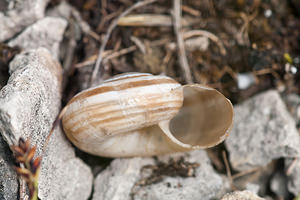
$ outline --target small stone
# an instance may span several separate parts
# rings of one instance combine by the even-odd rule
[[[299,195],[300,191],[300,158],[297,158],[297,159],[295,162],[294,159],[289,158],[285,160],[286,171],[292,165],[294,165],[289,175],[288,173],[288,190],[295,195]],[[293,163],[294,162],[296,163]]]
[[[254,97],[241,104],[234,107],[235,115],[233,128],[229,136],[225,142],[227,148],[230,154],[230,160],[232,167],[238,170],[246,170],[257,167],[264,166],[274,159],[282,157],[294,157],[299,155],[300,151],[300,138],[293,118],[289,114],[285,105],[280,97],[279,93],[275,90],[270,90]]]
[[[238,191],[231,193],[225,195],[221,200],[263,200],[265,199],[261,198],[255,194],[249,191],[245,190],[243,191]]]
[[[72,7],[69,3],[65,1],[61,1],[58,5],[48,10],[46,14],[49,16],[56,17],[61,17],[65,19],[69,19],[69,18],[71,15]]]
[[[6,11],[0,12],[0,42],[4,41],[12,37],[16,34],[29,25],[35,22],[35,21],[44,17],[44,12],[47,4],[49,0],[12,0],[8,3]]]
[[[258,193],[260,189],[260,188],[259,184],[249,183],[247,183],[246,186],[246,190],[253,192],[254,194],[258,194]]]
[[[272,16],[272,10],[270,9],[268,9],[264,11],[264,14],[266,18],[268,18]]]
[[[169,162],[171,171],[173,166],[170,162],[170,158],[174,160],[173,162],[179,162],[182,158],[181,162],[192,165],[195,164],[194,168],[187,170],[186,177],[166,175],[162,177],[151,175],[151,169],[155,168],[158,170],[162,170],[155,159],[149,158],[115,159],[108,168],[98,175],[95,181],[93,200],[128,200],[132,199],[139,200],[168,200],[166,199],[186,200],[199,199],[204,200],[218,197],[226,192],[224,190],[227,184],[227,182],[222,179],[222,177],[215,172],[212,167],[205,151],[201,150],[195,152],[177,154],[158,157],[158,161],[161,163],[167,163]]]
[[[31,139],[31,144],[37,146],[37,154],[42,155],[43,146],[55,119],[60,109],[61,93],[62,71],[60,64],[52,58],[48,50],[44,48],[40,48],[36,50],[26,51],[16,56],[10,64],[9,69],[11,75],[6,86],[3,87],[0,92],[0,132],[9,145],[16,144],[20,137]],[[73,148],[59,127],[57,127],[50,139],[47,148],[43,155],[42,165],[39,180],[39,193],[38,195],[40,199],[54,200],[61,199],[80,200],[88,198],[90,194],[92,185],[92,174],[90,168],[76,157]]]
[[[271,190],[281,199],[287,199],[289,198],[289,194],[287,186],[287,178],[285,174],[281,171],[277,171],[273,176],[271,180],[270,187]]]
[[[3,139],[1,135],[0,136],[0,199],[3,200],[14,200],[18,199],[18,182],[17,175],[13,167],[14,159],[12,155],[12,153],[9,148],[5,141]]]
[[[247,89],[248,88],[255,83],[255,78],[253,74],[251,73],[240,73],[238,74],[237,75],[237,80],[238,88],[241,90]]]
[[[58,60],[59,54],[59,47],[61,40],[62,42],[64,32],[67,25],[67,21],[61,18],[55,17],[46,17],[39,20],[35,23],[28,27],[19,35],[15,38],[9,42],[9,46],[18,46],[26,50],[36,49],[40,47],[43,47],[49,50],[54,57]]]

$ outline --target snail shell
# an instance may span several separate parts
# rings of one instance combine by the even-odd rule
[[[227,135],[233,120],[233,110],[232,105],[229,100],[216,90],[202,85],[196,84],[182,86],[174,80],[165,76],[156,76],[145,73],[130,73],[114,77],[93,88],[81,92],[72,98],[66,107],[62,120],[63,127],[67,136],[76,146],[82,150],[100,156],[113,157],[149,156],[177,152],[182,152],[194,149],[211,147],[223,141]]]

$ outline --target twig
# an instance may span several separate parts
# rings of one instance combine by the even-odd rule
[[[143,44],[139,38],[132,36],[130,38],[133,43],[135,43],[135,44],[144,55],[146,52],[146,48],[144,44]]]
[[[262,168],[260,167],[256,167],[258,168],[254,168],[247,170],[243,171],[232,176],[232,178],[233,180],[241,177],[254,172]]]
[[[182,11],[186,12],[194,16],[199,17],[201,14],[201,12],[197,10],[192,8],[185,5],[182,5]]]
[[[135,45],[133,46],[131,46],[127,48],[122,49],[113,53],[109,55],[103,59],[103,63],[105,63],[109,60],[113,58],[119,57],[119,56],[127,54],[136,50],[138,48]]]
[[[180,65],[184,73],[184,76],[187,83],[191,83],[193,82],[192,79],[191,72],[187,59],[184,45],[184,41],[182,36],[181,23],[181,0],[173,0],[173,9],[174,27],[177,40],[178,48],[178,55],[180,63]]]
[[[299,158],[294,158],[294,159],[288,168],[287,167],[286,174],[288,176],[290,176],[297,163]]]
[[[170,60],[172,56],[172,51],[171,50],[167,50],[165,57],[164,57],[162,62],[163,72],[165,75],[167,72],[167,67]]]
[[[234,188],[233,181],[230,168],[229,165],[229,164],[226,153],[225,151],[222,151],[222,154],[226,169],[227,176],[228,178],[232,189]]]
[[[101,39],[99,35],[93,31],[92,30],[88,23],[84,21],[81,17],[80,13],[73,7],[72,6],[71,12],[74,17],[78,23],[80,27],[83,32],[89,35],[98,41],[101,41]]]
[[[220,52],[223,56],[226,55],[226,50],[222,42],[217,36],[210,32],[202,30],[191,30],[193,31],[189,31],[185,33],[184,34],[184,39],[185,39],[196,36],[204,36],[208,38],[217,44],[220,50]]]
[[[99,32],[102,32],[102,30],[104,27],[105,23],[106,23],[113,18],[117,16],[121,13],[121,9],[120,7],[117,11],[104,16],[103,16],[101,21],[97,27],[97,29],[95,29]]]
[[[63,75],[63,91],[66,87],[68,82],[68,78],[73,70],[74,65],[73,67],[72,63],[73,59],[76,45],[75,32],[75,25],[73,22],[73,20],[70,20],[69,25],[69,39],[66,50],[66,53],[63,62],[63,70],[64,68]]]
[[[92,84],[96,78],[97,75],[100,68],[100,67],[103,57],[102,55],[104,51],[109,39],[112,32],[117,25],[120,18],[125,16],[127,15],[135,9],[157,1],[158,0],[143,0],[145,1],[140,1],[136,3],[127,9],[122,13],[114,20],[113,21],[108,28],[103,40],[101,44],[97,59],[91,78],[90,85],[92,85]]]
[[[132,52],[138,49],[135,45],[116,51],[107,50],[103,52],[103,61],[104,63],[113,58],[115,58]],[[75,67],[78,68],[84,67],[90,65],[95,64],[97,57],[98,56],[94,55],[90,57],[85,61],[76,64]],[[171,41],[164,39],[160,39],[152,42],[151,40],[150,46],[152,47],[164,45]]]

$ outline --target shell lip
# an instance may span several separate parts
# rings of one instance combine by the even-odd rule
[[[220,137],[220,138],[217,142],[209,143],[211,144],[201,145],[193,145],[186,143],[184,143],[179,140],[170,132],[169,128],[165,128],[166,124],[165,126],[165,122],[167,125],[168,126],[170,122],[170,120],[166,120],[168,121],[163,121],[159,123],[159,126],[162,130],[167,136],[171,141],[183,148],[187,150],[189,150],[193,149],[193,150],[210,148],[215,146],[221,143],[228,137],[231,130],[233,126],[233,121],[226,131],[224,135]]]
[[[217,136],[212,136],[212,140],[208,141],[206,142],[208,143],[200,144],[190,144],[185,141],[183,141],[175,136],[170,129],[170,125],[171,121],[175,116],[172,119],[160,122],[159,126],[162,130],[172,142],[178,145],[182,148],[189,150],[194,149],[203,149],[212,147],[217,145],[221,143],[228,137],[231,130],[233,126],[233,122],[234,114],[233,107],[231,101],[225,97],[222,93],[218,91],[213,88],[203,85],[199,84],[190,84],[179,87],[182,91],[186,88],[189,88],[194,89],[200,88],[201,90],[208,91],[215,93],[215,98],[223,99],[221,105],[225,107],[226,107],[226,112],[224,116],[229,118],[225,120],[224,125],[223,131],[219,132],[215,135]]]
[[[166,120],[161,122],[160,121],[159,126],[162,130],[167,136],[170,140],[181,147],[188,149],[194,148],[194,146],[186,143],[184,143],[177,139],[171,132],[169,128],[170,120]]]

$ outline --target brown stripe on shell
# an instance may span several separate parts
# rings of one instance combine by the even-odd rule
[[[124,83],[119,85],[111,86],[103,86],[97,87],[91,90],[87,91],[85,91],[74,97],[69,101],[68,105],[80,99],[83,99],[92,96],[100,94],[106,92],[114,91],[118,91],[127,89],[132,88],[147,86],[157,84],[178,84],[175,80],[167,78],[161,78],[163,79],[142,80],[131,82]]]
[[[176,103],[179,105],[175,107],[178,108],[180,108],[182,104],[182,101],[177,100],[173,100],[173,101],[168,100],[168,101],[153,103],[152,102],[149,106],[141,105],[139,106],[143,108],[141,109],[145,109],[153,107],[160,107],[164,106],[169,107],[171,107],[167,105],[171,103],[177,104]],[[123,114],[121,113],[127,110],[132,109],[132,107],[127,107],[126,110],[112,110],[100,113],[99,112],[94,114],[94,115],[89,116],[89,118],[95,118],[93,119],[101,118],[109,114],[116,113],[120,113],[121,116]],[[75,125],[80,119],[79,120],[68,124],[68,120],[70,119],[68,116],[68,119],[64,119],[64,123],[67,124],[72,127],[75,126]],[[83,112],[89,112],[85,110],[86,111],[81,111],[77,114],[79,114]],[[99,106],[99,108],[103,108],[101,103]],[[88,111],[96,110],[98,110],[94,108]],[[153,111],[151,110],[147,111],[149,112]],[[175,105],[171,106],[174,107]],[[104,104],[106,104],[105,102]],[[158,110],[157,108],[156,110]]]
[[[118,125],[118,128],[119,126],[121,131],[124,127],[122,127],[120,126],[128,125],[128,122],[124,120],[125,121],[123,121],[119,119],[124,119],[124,116],[119,116],[117,117],[113,117],[108,119],[96,121],[88,124],[79,128],[75,130],[72,130],[72,135],[74,136],[82,132],[87,129],[88,125],[89,126],[97,127],[100,123],[106,123],[106,127],[108,123],[109,124]],[[153,114],[157,113],[163,115],[165,115],[164,111],[177,111],[178,109],[178,107],[166,107],[168,108],[163,108],[153,111]],[[138,115],[140,113],[130,113],[132,114],[128,114],[127,117]],[[105,127],[100,127],[97,129],[101,129],[105,130]],[[119,125],[117,121],[121,122]],[[146,126],[150,126],[152,124],[149,124]],[[140,114],[142,113],[141,111]]]
[[[120,75],[122,76],[117,77],[115,76],[111,79],[105,80],[104,83],[109,83],[118,81],[123,80],[129,79],[142,77],[147,76],[154,76],[150,74],[137,74],[133,75],[132,73],[132,76]]]
[[[75,116],[79,115],[83,112],[88,112],[101,109],[106,108],[110,106],[113,106],[117,103],[113,101],[105,101],[107,102],[103,102],[96,104],[86,106],[86,107],[84,110],[84,111],[81,109],[74,111],[73,112],[68,114],[63,117],[64,122],[68,123],[69,120],[74,118]],[[155,99],[160,99],[161,97],[161,93],[155,93],[157,94],[152,94],[147,96],[147,101],[150,102],[155,102]],[[150,103],[150,106],[160,106],[160,104],[158,103],[162,103],[163,104],[164,102],[158,102],[157,104]],[[172,101],[168,100],[168,102],[173,102],[174,100]],[[144,105],[139,105],[142,106]],[[182,104],[182,101],[181,102]]]

